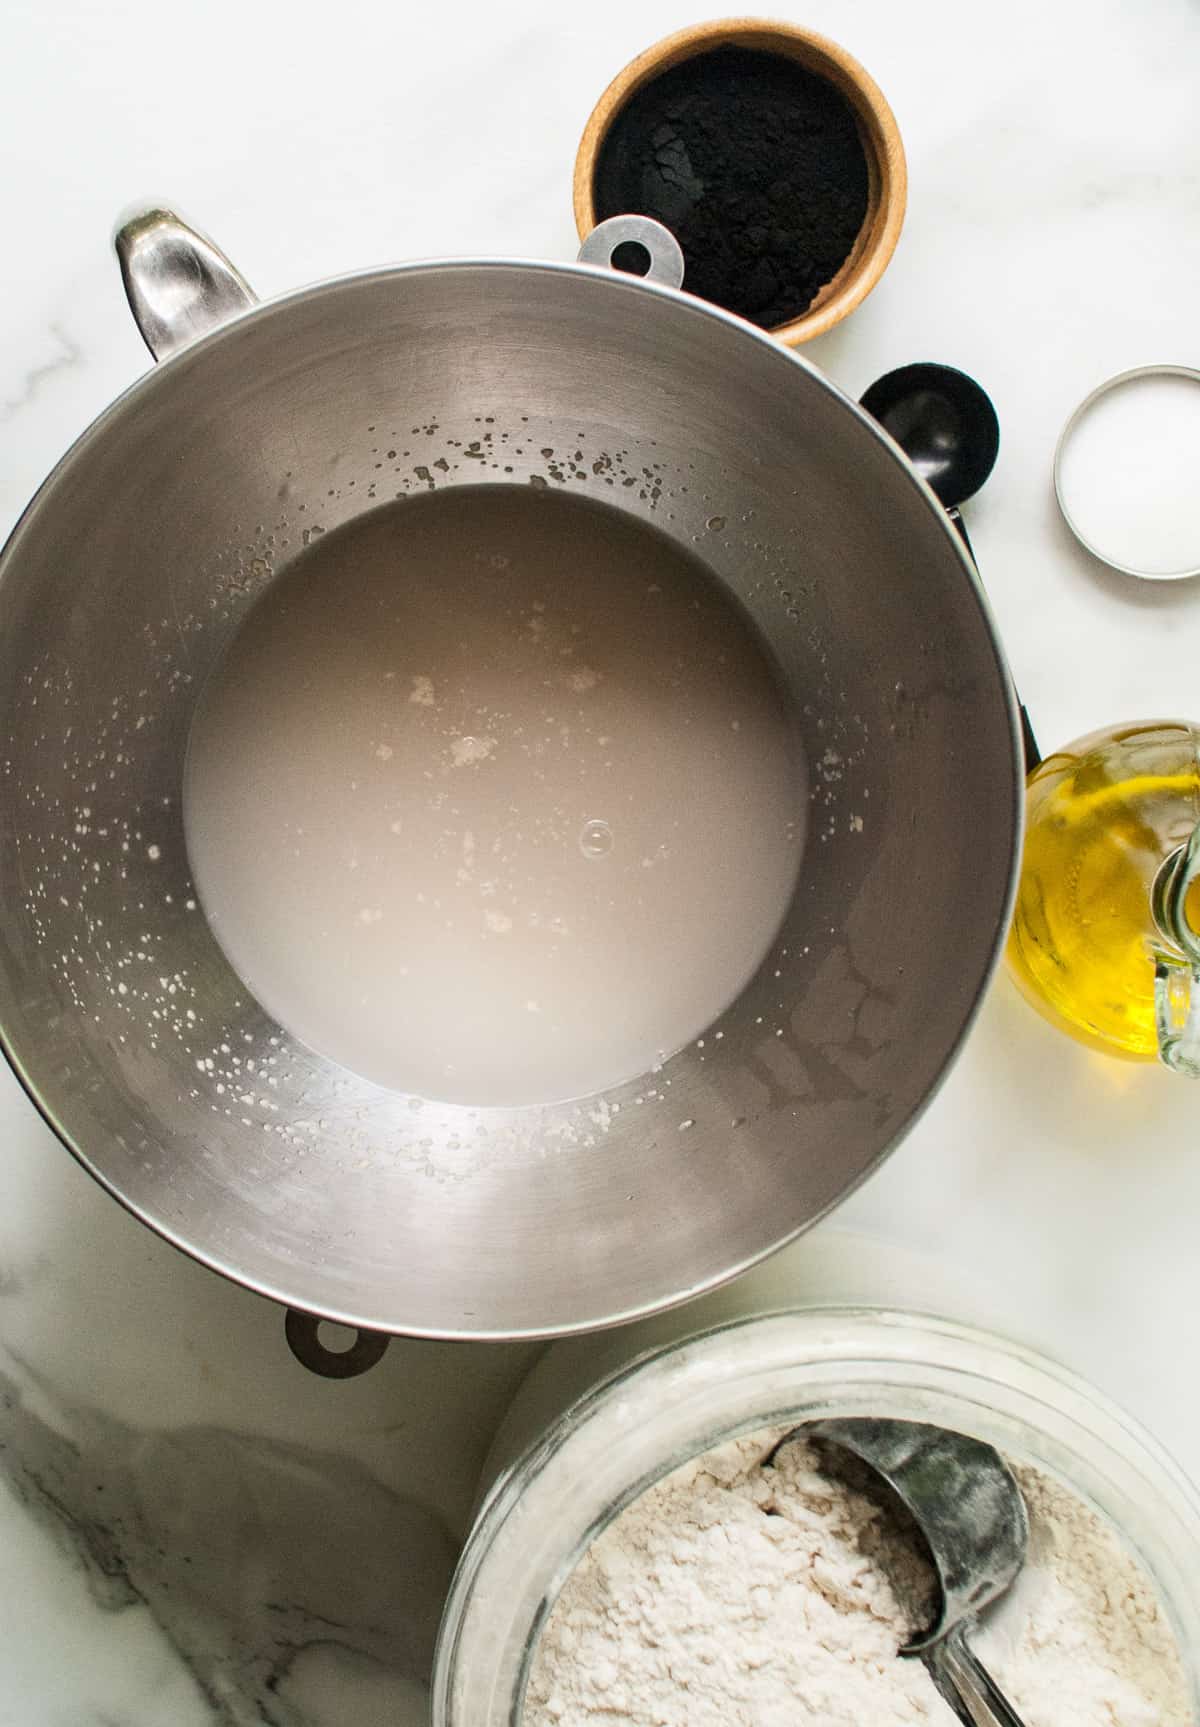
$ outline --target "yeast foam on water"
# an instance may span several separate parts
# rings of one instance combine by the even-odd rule
[[[377,1083],[432,1098],[481,1105],[520,1105],[585,1095],[640,1075],[710,1026],[764,959],[796,884],[807,794],[801,746],[766,651],[750,620],[693,555],[625,513],[568,495],[507,485],[457,488],[379,509],[316,541],[254,607],[206,686],[193,725],[185,782],[185,816],[193,878],[209,921],[231,963],[264,1006],[303,1043]]]

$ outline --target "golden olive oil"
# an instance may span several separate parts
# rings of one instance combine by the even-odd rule
[[[1053,1023],[1085,1043],[1131,1059],[1151,1060],[1159,1054],[1155,1004],[1155,956],[1172,950],[1168,934],[1157,927],[1152,909],[1153,883],[1166,857],[1188,841],[1200,818],[1200,727],[1184,722],[1157,721],[1112,728],[1089,735],[1043,761],[1028,780],[1024,855],[1007,955],[1011,972],[1028,999]],[[1184,911],[1193,930],[1200,930],[1200,880],[1189,889]]]

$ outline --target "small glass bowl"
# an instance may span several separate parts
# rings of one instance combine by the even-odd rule
[[[798,1424],[827,1417],[875,1415],[932,1423],[970,1434],[1057,1477],[1108,1520],[1155,1584],[1182,1651],[1194,1708],[1200,1719],[1200,1597],[1200,1499],[1179,1468],[1143,1430],[1094,1389],[1056,1364],[995,1335],[934,1317],[877,1308],[829,1308],[783,1312],[731,1322],[642,1356],[569,1405],[535,1445],[498,1476],[485,1499],[454,1578],[442,1624],[433,1678],[433,1727],[519,1727],[528,1675],[539,1636],[561,1588],[594,1538],[648,1487],[681,1464],[732,1438],[777,1424]]]

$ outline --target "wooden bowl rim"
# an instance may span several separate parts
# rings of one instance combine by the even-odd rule
[[[768,332],[786,345],[799,345],[829,330],[865,299],[880,279],[895,250],[903,223],[907,199],[907,166],[902,141],[892,110],[878,85],[855,58],[831,38],[790,23],[751,17],[733,17],[686,27],[652,44],[616,74],[600,97],[585,126],[574,164],[573,203],[577,232],[581,243],[596,225],[593,189],[596,160],[613,120],[632,95],[655,76],[688,59],[720,46],[742,46],[777,52],[799,60],[815,72],[827,74],[855,109],[876,192],[854,248],[835,278],[822,289],[813,305],[801,316]]]

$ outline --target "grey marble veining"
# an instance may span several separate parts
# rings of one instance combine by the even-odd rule
[[[201,1718],[218,1727],[302,1727],[330,1719],[319,1699],[329,1686],[387,1705],[392,1722],[419,1721],[442,1601],[458,1546],[438,1514],[390,1489],[345,1455],[200,1425],[163,1432],[142,1431],[90,1409],[62,1407],[27,1368],[0,1375],[0,1475],[10,1496],[82,1580],[91,1606],[102,1617],[142,1612],[153,1624],[175,1687],[190,1679]],[[97,1701],[93,1720],[130,1727],[141,1715],[112,1714]]]
[[[23,376],[18,378],[12,395],[0,401],[0,425],[8,421],[34,401],[48,380],[58,374],[79,366],[83,359],[82,350],[59,322],[55,321],[48,325],[46,346],[53,348],[50,357],[30,368]]]

